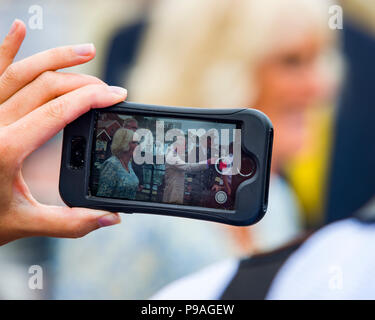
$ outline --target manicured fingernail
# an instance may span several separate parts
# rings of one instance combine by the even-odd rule
[[[8,35],[12,35],[17,29],[19,25],[20,20],[16,19],[15,18],[14,22],[13,22],[8,34]]]
[[[108,214],[103,216],[98,219],[98,225],[99,223],[100,227],[104,227],[113,225],[117,224],[121,222],[121,220],[118,214]]]
[[[108,90],[111,92],[121,96],[126,96],[127,94],[127,90],[124,88],[116,86],[108,86]]]
[[[91,43],[87,43],[89,44],[85,44],[75,45],[73,48],[74,52],[78,55],[82,56],[86,56],[90,55],[94,52],[95,48],[93,44]]]

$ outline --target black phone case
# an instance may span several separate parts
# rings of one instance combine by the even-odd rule
[[[157,214],[205,220],[240,226],[250,225],[259,221],[266,212],[267,208],[271,161],[271,156],[273,137],[273,127],[267,116],[255,109],[210,109],[148,105],[128,102],[123,102],[108,108],[92,110],[78,118],[64,128],[59,188],[62,199],[69,207],[82,207],[106,210],[113,212]],[[210,208],[160,203],[128,200],[103,198],[89,195],[89,182],[96,116],[100,112],[119,112],[152,116],[176,117],[203,120],[236,122],[241,124],[241,132],[242,150],[252,156],[256,162],[257,169],[255,175],[249,179],[241,183],[236,192],[235,205],[235,210],[214,209]],[[70,164],[72,140],[78,137],[86,141],[83,153],[82,166],[73,168]]]

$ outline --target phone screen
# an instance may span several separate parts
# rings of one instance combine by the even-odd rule
[[[98,112],[95,127],[95,137],[92,153],[89,194],[97,197],[152,202],[233,210],[235,206],[235,198],[236,190],[242,182],[253,177],[256,171],[256,163],[252,156],[243,152],[241,145],[241,129],[238,123],[232,123],[191,119],[179,117],[165,117],[108,112]]]

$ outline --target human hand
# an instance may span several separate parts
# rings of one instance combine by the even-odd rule
[[[74,238],[81,237],[98,228],[119,223],[121,217],[116,213],[79,208],[60,207],[44,205],[34,200],[21,174],[22,163],[28,155],[63,129],[66,125],[93,108],[103,108],[124,100],[127,94],[125,89],[109,86],[93,76],[57,72],[56,70],[88,62],[95,57],[95,47],[91,44],[61,47],[41,52],[18,62],[12,63],[26,35],[26,27],[22,21],[16,20],[0,48],[0,196],[0,245],[20,238],[34,236],[45,236]]]

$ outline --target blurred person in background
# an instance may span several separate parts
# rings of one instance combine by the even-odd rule
[[[231,233],[221,235],[229,239],[230,235],[236,240],[244,254],[273,250],[298,237],[303,230],[303,222],[297,199],[287,181],[282,178],[284,168],[308,141],[307,112],[312,108],[333,102],[341,74],[341,60],[338,52],[336,35],[328,26],[329,12],[328,8],[332,1],[293,0],[283,1],[267,0],[263,1],[240,1],[233,3],[222,1],[195,1],[183,2],[163,1],[155,12],[138,60],[128,84],[132,90],[131,99],[147,103],[173,105],[183,105],[199,107],[254,107],[264,112],[270,117],[275,129],[268,212],[257,225],[247,228],[229,228]],[[240,262],[234,259],[212,266],[186,280],[179,281],[160,293],[154,298],[217,298],[224,292],[225,282],[215,282],[215,277],[219,274],[228,282],[235,273]],[[208,290],[201,290],[205,280],[204,273],[209,278],[204,286]]]
[[[343,32],[344,52],[348,67],[346,79],[338,105],[335,121],[335,126],[326,205],[324,219],[329,225],[316,232],[288,259],[277,274],[267,295],[267,299],[375,299],[375,285],[373,273],[375,262],[373,251],[375,236],[375,174],[374,167],[375,157],[373,121],[375,114],[375,92],[373,88],[375,44],[375,3],[368,1],[353,0],[341,2],[345,13],[345,18]]]
[[[345,83],[341,93],[339,107],[334,109],[327,108],[313,109],[309,116],[309,125],[314,129],[309,138],[309,148],[305,148],[288,166],[287,174],[302,204],[307,225],[311,227],[318,227],[324,224],[348,217],[361,208],[372,198],[375,188],[375,177],[372,168],[375,158],[375,149],[368,147],[375,138],[374,130],[372,129],[373,109],[371,91],[369,87],[372,80],[373,74],[368,62],[371,55],[371,33],[374,28],[374,17],[375,5],[372,1],[352,0],[339,0],[342,12],[341,20],[344,24],[342,37],[344,56],[350,60],[349,66],[345,66],[345,74],[351,79]]]
[[[273,0],[232,2],[223,1],[162,1],[154,13],[140,53],[139,59],[127,84],[132,88],[131,100],[157,104],[203,107],[254,107],[266,113],[274,125],[275,133],[268,213],[257,225],[247,228],[230,228],[232,234],[240,245],[243,253],[273,249],[297,236],[302,229],[303,220],[296,197],[286,180],[282,178],[284,168],[308,140],[307,113],[311,108],[332,102],[340,74],[340,61],[336,46],[335,34],[328,27],[328,7],[332,2],[304,0],[282,2]]]

